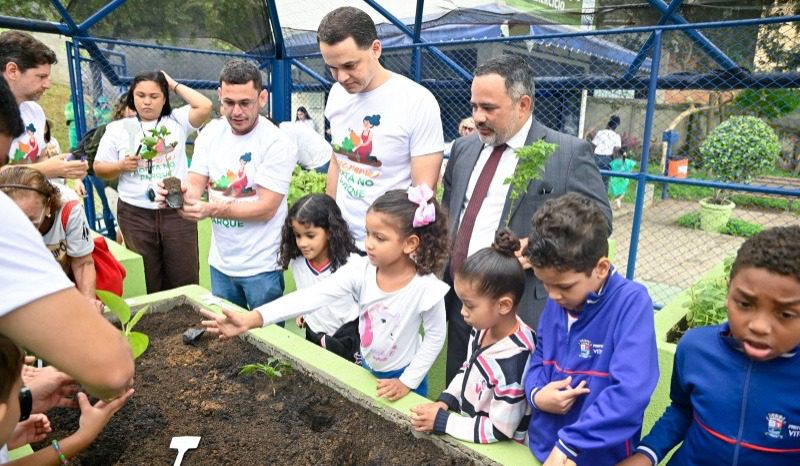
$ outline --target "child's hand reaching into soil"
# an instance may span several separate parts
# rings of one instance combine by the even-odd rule
[[[11,436],[6,443],[10,450],[32,443],[43,441],[52,430],[49,420],[45,414],[32,414],[27,420],[17,423]]]
[[[431,432],[433,429],[436,417],[440,409],[447,411],[448,407],[446,403],[439,401],[438,402],[428,403],[412,408],[411,423],[417,432]]]
[[[404,385],[399,379],[396,378],[392,379],[379,379],[377,382],[377,397],[384,397],[391,401],[395,401],[405,396],[410,392],[410,388]]]
[[[251,329],[260,327],[264,324],[260,313],[255,311],[244,313],[239,312],[228,308],[222,307],[222,315],[203,309],[199,310],[203,316],[209,319],[201,321],[201,325],[203,325],[207,332],[214,334],[218,334],[220,339],[224,339],[237,336]]]

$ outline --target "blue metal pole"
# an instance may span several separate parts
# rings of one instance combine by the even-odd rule
[[[75,92],[73,96],[73,108],[75,119],[77,136],[79,141],[87,129],[86,124],[84,102],[83,87],[80,52],[80,42],[78,37],[73,37],[73,42],[74,48],[73,52],[75,67]]]
[[[657,88],[661,51],[662,32],[657,30],[654,34],[654,44],[648,93],[648,98],[645,119],[643,141],[643,146],[638,179],[634,214],[626,273],[626,277],[631,280],[634,278],[638,244],[642,220],[646,190],[647,172],[650,144],[657,93]]]
[[[424,0],[417,0],[416,9],[414,28],[412,37],[415,45],[421,42],[421,35],[422,17],[424,4]],[[412,76],[415,82],[420,82],[422,78],[421,67],[422,69],[422,52],[420,47],[414,47],[412,50]]]
[[[67,42],[66,46],[68,70],[70,78],[70,82],[71,98],[73,106],[73,118],[76,128],[76,134],[81,134],[79,128],[78,120],[76,110],[79,107],[77,87],[79,81],[75,70],[80,67],[79,62],[76,66],[75,59],[77,52],[72,42]],[[96,213],[94,203],[93,188],[87,176],[83,182],[87,195],[84,199],[84,210],[89,224],[92,229],[96,229]]]
[[[275,44],[276,55],[275,58],[282,59],[286,56],[286,49],[281,27],[279,15],[277,9],[276,0],[266,0],[267,7],[269,12],[271,27]]]
[[[437,48],[433,46],[427,46],[430,53],[450,68],[464,80],[471,81],[473,77],[471,73],[463,68]],[[373,8],[409,37],[414,37],[413,31],[406,26],[403,22],[398,19],[374,0],[364,0],[367,4]],[[420,38],[419,44],[426,44],[428,43]]]
[[[127,0],[113,0],[98,10],[88,18],[78,25],[78,29],[83,33],[87,33],[90,28],[103,19],[119,7],[123,5]]]
[[[715,61],[725,69],[737,68],[739,65],[732,60],[713,43],[702,34],[693,29],[688,29],[683,31],[695,42]],[[649,3],[663,14],[669,13],[669,5],[662,0],[648,0]],[[690,24],[683,16],[674,12],[670,14],[670,19],[678,24]]]
[[[291,61],[287,59],[276,59],[272,59],[271,74],[272,113],[272,118],[279,122],[291,120],[291,91],[292,87],[291,74]]]
[[[320,83],[325,86],[329,89],[333,84],[332,82],[319,74],[315,71],[296,59],[291,59],[291,63],[296,67],[307,74]]]
[[[634,76],[644,62],[653,44],[654,37],[652,33],[640,49],[636,57],[633,61],[623,77],[623,79],[628,79]],[[684,0],[672,0],[669,5],[667,11],[663,13],[663,14],[657,25],[663,25],[667,23],[682,4]]]
[[[35,32],[53,33],[65,35],[69,35],[70,31],[66,25],[60,23],[22,18],[0,15],[0,27],[10,29],[14,29]]]

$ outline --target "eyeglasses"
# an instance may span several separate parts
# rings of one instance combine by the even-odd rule
[[[249,109],[258,104],[258,99],[252,100],[243,100],[239,101],[229,100],[226,99],[221,101],[224,108],[231,109],[238,105],[241,109],[245,110]]]

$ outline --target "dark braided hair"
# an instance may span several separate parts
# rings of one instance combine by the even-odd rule
[[[524,292],[525,284],[525,273],[515,253],[520,247],[520,240],[509,230],[504,228],[496,232],[493,244],[474,253],[466,259],[456,273],[456,278],[472,283],[473,287],[482,295],[492,299],[498,299],[505,295],[510,295],[514,302],[514,307],[519,304]]]

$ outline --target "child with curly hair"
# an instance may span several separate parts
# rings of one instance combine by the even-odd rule
[[[302,291],[290,294],[245,314],[223,308],[223,315],[202,311],[208,319],[202,322],[208,331],[228,339],[250,329],[267,325],[313,311],[332,301],[353,295],[359,306],[359,328],[362,363],[378,380],[377,395],[393,401],[401,398],[412,390],[424,397],[427,393],[427,374],[444,344],[446,325],[444,299],[449,287],[437,278],[448,254],[447,221],[431,189],[424,184],[404,190],[392,190],[377,198],[368,210],[366,218],[366,256],[353,259],[326,280]],[[424,331],[424,338],[419,334],[420,324]]]

